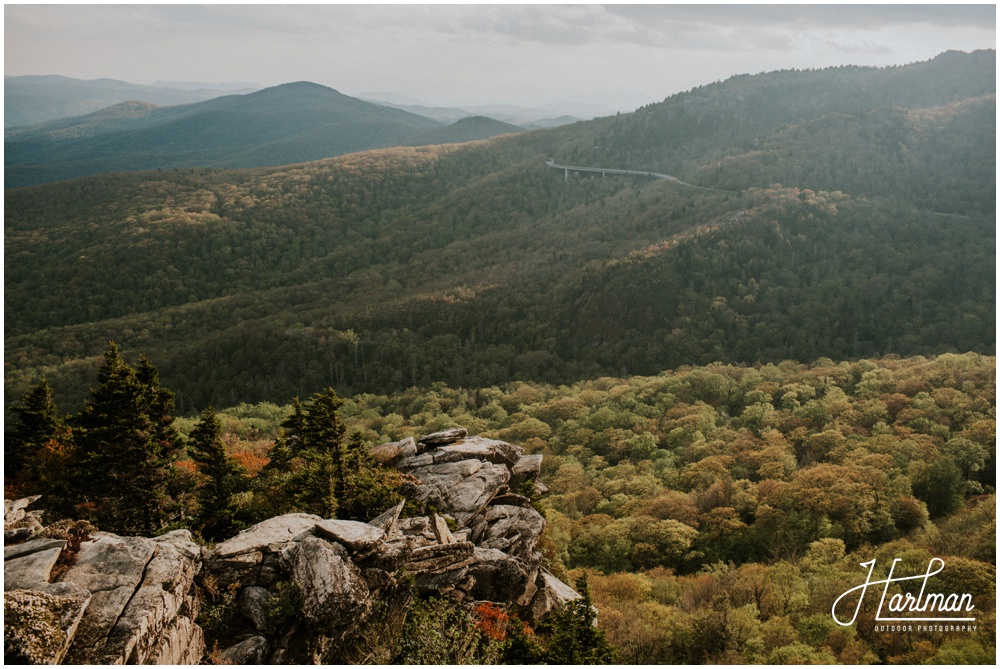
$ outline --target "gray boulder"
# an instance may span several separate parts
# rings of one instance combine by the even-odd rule
[[[269,548],[274,552],[280,551],[282,545],[311,530],[323,519],[316,515],[299,513],[292,513],[268,519],[242,531],[234,537],[220,544],[216,548],[205,555],[206,562],[226,558],[245,553]]]
[[[518,491],[524,483],[531,481],[535,481],[539,476],[543,459],[541,454],[523,455],[512,467],[510,485],[513,490]]]
[[[188,530],[178,530],[152,540],[135,537],[125,538],[102,534],[97,541],[84,543],[74,565],[63,575],[62,579],[87,588],[94,594],[91,604],[83,618],[78,636],[87,639],[87,645],[75,644],[67,659],[74,663],[117,664],[142,664],[161,653],[161,639],[189,602],[191,587],[200,567],[200,549],[192,540]],[[186,651],[176,648],[174,655],[202,655],[203,646]],[[201,636],[189,625],[185,625],[196,638],[188,638],[188,644],[198,645]]]
[[[538,621],[542,620],[552,611],[562,606],[567,602],[577,599],[581,597],[573,588],[563,582],[547,571],[542,570],[536,582],[537,591],[531,603],[530,612],[533,620]]]
[[[5,553],[4,570],[4,590],[44,590],[48,584],[51,572],[59,557],[66,542],[52,544],[51,540],[37,540],[29,543],[43,543],[49,547],[31,551],[8,559]]]
[[[470,437],[437,448],[433,451],[435,463],[451,462],[470,459],[477,459],[512,467],[520,460],[524,452],[522,448],[503,441],[487,439],[482,437]]]
[[[531,506],[531,499],[523,495],[507,492],[509,493],[499,494],[490,501],[491,506],[501,505],[514,506]]]
[[[438,543],[441,544],[447,544],[456,543],[457,540],[450,530],[445,519],[434,513],[432,523],[432,530]]]
[[[319,521],[314,525],[319,535],[336,541],[352,552],[370,550],[382,541],[386,534],[384,530],[371,524],[356,521],[331,519]]]
[[[257,665],[264,664],[269,647],[267,639],[263,636],[258,635],[249,638],[225,649],[220,652],[218,659],[220,664],[247,665]]]
[[[358,566],[366,570],[371,569],[378,569],[393,574],[403,567],[410,558],[412,551],[409,540],[400,538],[395,540],[384,543],[379,550],[357,561]]]
[[[392,540],[398,533],[398,527],[399,517],[407,501],[404,499],[395,506],[370,521],[367,523],[384,531],[386,540]]]
[[[156,544],[152,540],[140,537],[121,537],[99,532],[94,540],[82,543],[74,564],[59,579],[89,591],[93,596],[77,631],[77,638],[67,657],[68,664],[96,664],[123,663],[126,657],[115,657],[115,647],[105,652],[109,635],[142,582],[145,571],[156,551]]]
[[[162,634],[156,649],[147,661],[147,664],[164,665],[194,665],[200,663],[205,653],[205,645],[203,631],[194,621],[194,614],[188,616],[178,616]]]
[[[438,573],[455,569],[459,566],[464,566],[471,563],[471,559],[474,553],[475,547],[470,541],[457,543],[432,545],[419,548],[413,550],[406,565],[406,570],[412,573]]]
[[[489,507],[472,521],[473,537],[478,546],[499,550],[527,561],[531,560],[546,521],[534,508],[520,506],[496,505]]]
[[[67,543],[65,539],[40,538],[11,546],[5,546],[4,551],[4,562],[11,560],[38,552],[56,548],[62,549]]]
[[[43,529],[41,518],[43,511],[25,511],[26,507],[38,500],[41,496],[37,495],[16,500],[4,500],[4,540],[5,544],[23,541],[35,535]]]
[[[382,444],[371,448],[369,452],[379,463],[386,465],[390,465],[398,459],[405,457],[411,457],[417,455],[417,446],[413,438],[411,437],[404,440]]]
[[[452,443],[465,437],[468,433],[467,429],[463,428],[453,428],[436,432],[421,437],[417,440],[419,452],[428,447],[438,446]]]
[[[272,632],[266,609],[271,599],[271,594],[265,587],[251,586],[243,589],[239,595],[238,604],[239,611],[253,623],[257,631],[261,633],[267,633]]]
[[[506,466],[477,460],[464,460],[459,462],[432,465],[413,469],[410,473],[418,480],[420,484],[412,485],[403,493],[408,493],[411,499],[450,513],[459,523],[463,525],[486,506],[497,492],[506,485],[509,478],[509,471]]]
[[[317,524],[323,518],[310,514],[294,513],[271,518],[242,531],[234,537],[220,544],[203,556],[204,567],[217,580],[219,587],[225,588],[234,583],[239,583],[242,587],[261,584],[272,582],[276,579],[273,573],[264,574],[268,555],[281,552],[293,540],[314,532]]]
[[[522,561],[499,550],[477,547],[474,552],[474,560],[469,569],[469,574],[475,578],[475,584],[470,594],[476,599],[500,602],[513,602],[522,596],[528,583],[529,570]]]
[[[331,633],[363,618],[369,610],[371,605],[369,590],[361,573],[351,560],[344,548],[315,537],[307,537],[290,546],[282,555],[283,561],[290,565],[291,580],[298,584],[302,593],[301,616],[310,624]]]
[[[5,530],[12,527],[26,516],[25,508],[41,498],[41,494],[29,497],[12,500],[4,499],[4,526]]]

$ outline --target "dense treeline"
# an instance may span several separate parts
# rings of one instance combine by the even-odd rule
[[[697,183],[728,189],[742,189],[773,184],[808,184],[812,189],[901,198],[923,209],[960,214],[974,212],[987,214],[995,210],[995,170],[989,166],[995,162],[995,147],[985,140],[995,134],[996,101],[993,95],[929,109],[882,108],[850,114],[831,113],[783,129],[746,152],[738,152],[719,161],[701,166],[697,174]],[[981,134],[967,132],[970,127],[981,128]]]
[[[484,436],[511,440],[545,456],[541,475],[550,492],[542,500],[549,524],[543,546],[549,568],[568,579],[588,572],[601,627],[625,663],[921,663],[991,663],[995,657],[996,435],[995,358],[969,353],[837,363],[831,360],[746,367],[719,364],[681,368],[654,376],[600,379],[561,386],[522,382],[473,390],[436,386],[388,395],[358,395],[341,401],[331,391],[289,406],[244,404],[201,417],[159,421],[174,447],[160,463],[163,497],[141,497],[135,503],[174,511],[159,526],[185,525],[211,538],[273,513],[295,509],[368,518],[392,502],[392,481],[361,465],[367,445],[460,425]],[[147,361],[130,368],[111,350],[87,409],[64,432],[45,386],[22,399],[17,427],[8,438],[28,474],[7,484],[21,494],[41,490],[58,501],[59,486],[85,438],[71,435],[101,428],[101,415],[110,414],[109,387],[123,386],[146,403],[146,414],[162,416],[169,399]],[[932,556],[944,559],[947,569],[927,583],[931,591],[969,593],[975,606],[976,631],[895,634],[876,628],[875,601],[866,601],[854,626],[840,627],[830,616],[832,600],[864,579],[859,564],[875,558],[878,579],[898,557],[897,573],[923,574]],[[540,650],[522,647],[519,656],[488,655],[494,661],[538,661]],[[118,422],[114,448],[126,447],[133,432]],[[72,510],[98,513],[101,499],[86,499]],[[103,523],[126,522],[130,514],[91,517]],[[147,452],[163,453],[161,437]],[[154,433],[127,421],[148,438]]]
[[[434,251],[416,254],[408,266],[392,260],[339,280],[330,277],[268,291],[253,291],[127,318],[44,330],[9,338],[7,388],[20,396],[45,370],[63,403],[81,396],[94,365],[90,343],[110,332],[127,348],[150,350],[185,413],[209,404],[286,399],[332,385],[345,395],[365,391],[380,392],[443,381],[455,386],[480,387],[526,379],[559,383],[606,374],[649,374],[674,365],[715,362],[751,363],[823,356],[843,358],[892,353],[910,355],[952,350],[994,351],[994,227],[991,219],[942,216],[918,211],[894,200],[867,200],[831,193],[777,187],[746,192],[741,198],[666,185],[652,190],[618,182],[594,208],[554,217],[532,230],[546,242],[537,248],[515,246],[529,224],[460,243],[467,255],[447,254],[438,265],[419,262]],[[627,212],[621,237],[604,223],[612,204]],[[623,254],[631,246],[636,249],[619,261],[594,261]],[[83,296],[66,308],[90,306]],[[496,264],[490,272],[472,257]]]
[[[557,155],[559,162],[574,164],[589,161],[596,145],[599,164],[611,167],[637,166],[678,175],[691,175],[703,166],[730,155],[740,155],[770,143],[772,135],[781,136],[785,127],[813,123],[809,120],[847,115],[867,127],[869,111],[882,110],[874,114],[893,116],[892,108],[920,109],[942,106],[961,101],[995,94],[996,62],[995,50],[970,53],[948,52],[926,62],[882,69],[848,66],[818,70],[786,70],[754,75],[742,75],[672,96],[662,102],[640,108],[635,112],[592,122],[593,136],[561,146]],[[883,136],[862,136],[860,144],[851,140],[857,131],[852,127],[832,141],[851,145],[850,154],[874,161],[885,144],[893,151],[905,149],[905,133],[897,132]],[[795,180],[784,185],[848,190],[846,182],[817,183]],[[891,174],[883,171],[877,173],[882,184],[868,184],[881,194],[885,183],[892,183]],[[984,129],[978,136],[984,142],[993,135]],[[837,172],[836,179],[852,179],[851,173]],[[813,155],[815,161],[827,159],[825,150]],[[741,188],[757,184],[750,180],[738,180]]]
[[[90,178],[5,192],[5,331],[8,397],[17,398],[47,375],[59,401],[75,411],[106,339],[155,357],[183,412],[242,401],[285,401],[332,386],[345,395],[441,382],[472,388],[523,379],[562,383],[603,374],[654,373],[669,366],[715,361],[750,363],[795,359],[994,350],[995,146],[995,55],[978,51],[898,68],[839,68],[734,77],[619,116],[460,146],[383,150],[284,168],[244,171],[194,169]],[[567,163],[657,169],[740,193],[688,187],[646,179],[563,174],[543,166],[547,156]]]
[[[359,395],[344,403],[345,420],[376,442],[459,425],[488,436],[512,440],[545,455],[542,480],[551,488],[544,502],[549,522],[549,566],[590,571],[599,623],[625,663],[992,663],[995,657],[996,467],[995,432],[995,357],[949,354],[933,358],[893,358],[836,363],[826,358],[809,365],[788,362],[749,368],[716,364],[627,379],[605,378],[564,387],[520,382],[502,388],[410,390],[389,396]],[[924,574],[931,556],[944,558],[947,568],[926,586],[933,591],[970,592],[976,607],[977,631],[892,634],[875,628],[875,601],[866,601],[856,625],[841,628],[830,617],[831,604],[839,594],[864,580],[859,563],[876,558],[879,579],[898,556],[897,574]],[[226,412],[231,430],[248,444],[273,431],[276,418],[289,410],[270,405],[244,406]]]
[[[84,534],[97,529],[124,534],[158,535],[176,528],[189,528],[202,542],[222,541],[251,524],[282,514],[297,512],[368,521],[400,502],[405,476],[372,458],[362,432],[350,430],[339,414],[344,403],[331,388],[285,410],[265,412],[282,422],[260,456],[253,452],[262,440],[236,440],[212,407],[205,409],[183,439],[173,423],[173,393],[159,385],[157,370],[144,356],[130,366],[112,341],[107,347],[95,387],[79,415],[61,416],[46,381],[27,393],[13,409],[19,420],[5,437],[5,499],[37,494],[46,498],[46,521],[64,519]],[[326,649],[323,660],[334,663],[364,662],[433,663],[595,664],[613,662],[617,655],[597,628],[586,574],[576,582],[581,598],[562,607],[532,629],[510,611],[485,601],[469,612],[447,597],[419,598],[405,578],[387,594],[351,639]],[[210,577],[202,583],[205,602],[198,619],[210,648],[219,640],[231,638],[239,624],[234,589],[222,591]],[[265,613],[273,624],[292,624],[301,602],[295,582],[278,585],[275,605]]]

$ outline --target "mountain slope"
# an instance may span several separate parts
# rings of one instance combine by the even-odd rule
[[[300,162],[397,143],[416,132],[439,125],[434,121],[388,107],[380,107],[341,94],[333,89],[305,82],[281,85],[246,95],[232,95],[189,105],[153,109],[128,130],[95,136],[54,140],[52,134],[28,135],[5,142],[6,187],[14,187],[102,172],[196,166],[245,167]]]
[[[442,128],[436,128],[418,133],[406,139],[402,144],[406,146],[422,146],[439,144],[456,143],[485,139],[505,134],[525,132],[525,128],[482,116],[474,116],[461,119],[452,124]]]
[[[146,102],[133,100],[119,103],[83,116],[57,119],[34,125],[20,126],[4,130],[5,141],[41,140],[51,142],[101,135],[136,128],[150,122],[150,116],[155,120],[159,106]]]
[[[739,75],[722,82],[696,88],[626,114],[596,120],[585,125],[586,133],[574,126],[578,141],[565,143],[553,157],[562,164],[589,164],[592,160],[605,167],[639,166],[649,170],[689,177],[706,162],[735,153],[744,153],[788,124],[795,124],[831,113],[862,114],[876,109],[907,108],[931,108],[996,93],[996,52],[991,50],[970,53],[948,52],[926,62],[897,67],[877,68],[848,66],[821,70],[787,70],[755,75]],[[744,188],[755,184],[740,182],[737,187]]]
[[[170,82],[159,82],[151,86],[139,85],[111,79],[83,80],[53,75],[39,76],[4,77],[4,128],[42,123],[52,120],[83,115],[129,100],[142,100],[158,105],[188,104],[229,94],[248,93],[259,87],[244,85],[186,85]]]
[[[942,95],[936,68],[851,69],[850,77],[877,87],[885,106],[860,112],[857,99],[827,95],[846,74],[840,69],[794,74],[789,91],[775,84],[781,73],[714,84],[701,102],[700,124],[717,128],[761,89],[783,100],[800,99],[799,123],[776,122],[769,107],[743,107],[744,127],[735,141],[723,132],[651,133],[641,153],[634,142],[646,122],[681,114],[691,95],[682,93],[638,113],[462,145],[385,149],[281,168],[234,171],[210,170],[112,175],[6,191],[5,302],[8,397],[16,398],[42,372],[59,388],[85,388],[99,349],[109,337],[152,356],[186,407],[286,398],[332,384],[345,393],[387,390],[439,381],[474,388],[525,378],[556,383],[603,374],[650,373],[669,366],[723,360],[735,363],[967,350],[989,353],[994,347],[995,151],[982,137],[995,137],[994,88],[980,53],[946,67],[953,91]],[[611,154],[631,156],[630,168],[651,169],[635,156],[656,155],[689,183],[722,185],[732,192],[694,188],[665,180],[566,173],[545,167],[548,156],[573,165],[601,164]],[[757,187],[757,180],[781,175],[783,186]],[[946,145],[963,154],[961,160],[938,156]]]

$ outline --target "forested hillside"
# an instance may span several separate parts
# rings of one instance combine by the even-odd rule
[[[995,53],[976,51],[894,69],[847,68],[738,77],[679,95],[631,114],[463,145],[389,149],[280,168],[235,171],[204,168],[110,175],[5,191],[6,388],[15,398],[46,374],[60,399],[71,403],[89,383],[101,348],[108,338],[155,358],[184,412],[241,401],[284,400],[331,384],[346,395],[362,391],[386,392],[439,382],[475,388],[519,379],[564,382],[606,374],[654,373],[669,366],[709,362],[754,363],[793,359],[994,350],[995,240]],[[570,164],[668,171],[697,188],[662,180],[569,173],[545,167],[547,157]]]
[[[118,105],[80,118],[60,120],[5,133],[5,187],[9,188],[115,171],[201,166],[249,167],[287,164],[398,144],[408,137],[439,126],[440,122],[393,108],[374,105],[309,82],[294,82],[244,95],[230,95],[188,105],[147,108],[138,113],[128,106]]]
[[[206,538],[225,537],[240,528],[291,510],[365,519],[392,505],[399,474],[365,458],[366,446],[460,426],[477,435],[521,444],[528,452],[542,454],[541,479],[550,493],[530,500],[549,520],[540,545],[548,569],[565,580],[588,572],[601,627],[623,663],[814,663],[991,664],[995,661],[996,503],[996,359],[975,354],[764,365],[752,368],[715,364],[627,378],[604,377],[570,385],[519,382],[467,390],[438,385],[387,395],[360,394],[341,402],[330,390],[291,405],[245,404],[170,423],[170,392],[159,385],[154,368],[142,358],[133,370],[112,347],[106,352],[99,385],[82,412],[65,423],[44,385],[31,391],[18,407],[19,427],[9,438],[9,487],[15,494],[44,493],[51,511],[87,516],[103,529],[187,527]],[[895,574],[924,574],[932,556],[945,560],[947,569],[924,584],[928,592],[968,592],[974,605],[974,629],[892,633],[876,620],[878,595],[868,595],[854,624],[842,628],[831,617],[831,601],[863,580],[866,561],[876,559],[875,576],[883,579],[896,558]],[[129,457],[137,476],[125,476],[107,460],[128,454],[138,438],[150,444],[142,458]],[[209,631],[227,623],[217,597],[215,613],[201,619]],[[523,647],[504,661],[522,663],[543,660]],[[336,459],[319,447],[337,439]],[[120,400],[135,395],[140,411]]]

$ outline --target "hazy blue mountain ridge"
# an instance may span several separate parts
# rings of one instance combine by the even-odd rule
[[[24,76],[4,76],[4,128],[42,123],[47,121],[83,115],[129,100],[143,100],[158,105],[188,104],[228,94],[253,92],[261,87],[251,84],[204,84],[177,82],[158,82],[149,86],[105,78],[94,80],[84,80],[55,75],[28,75]]]
[[[115,106],[87,116],[9,130],[5,142],[6,187],[16,187],[106,172],[183,167],[258,167],[303,162],[375,148],[397,145],[418,145],[471,141],[523,129],[482,117],[445,127],[438,121],[387,106],[377,105],[341,94],[334,89],[307,82],[295,82],[243,95],[229,95],[189,105],[153,107],[136,102]]]

